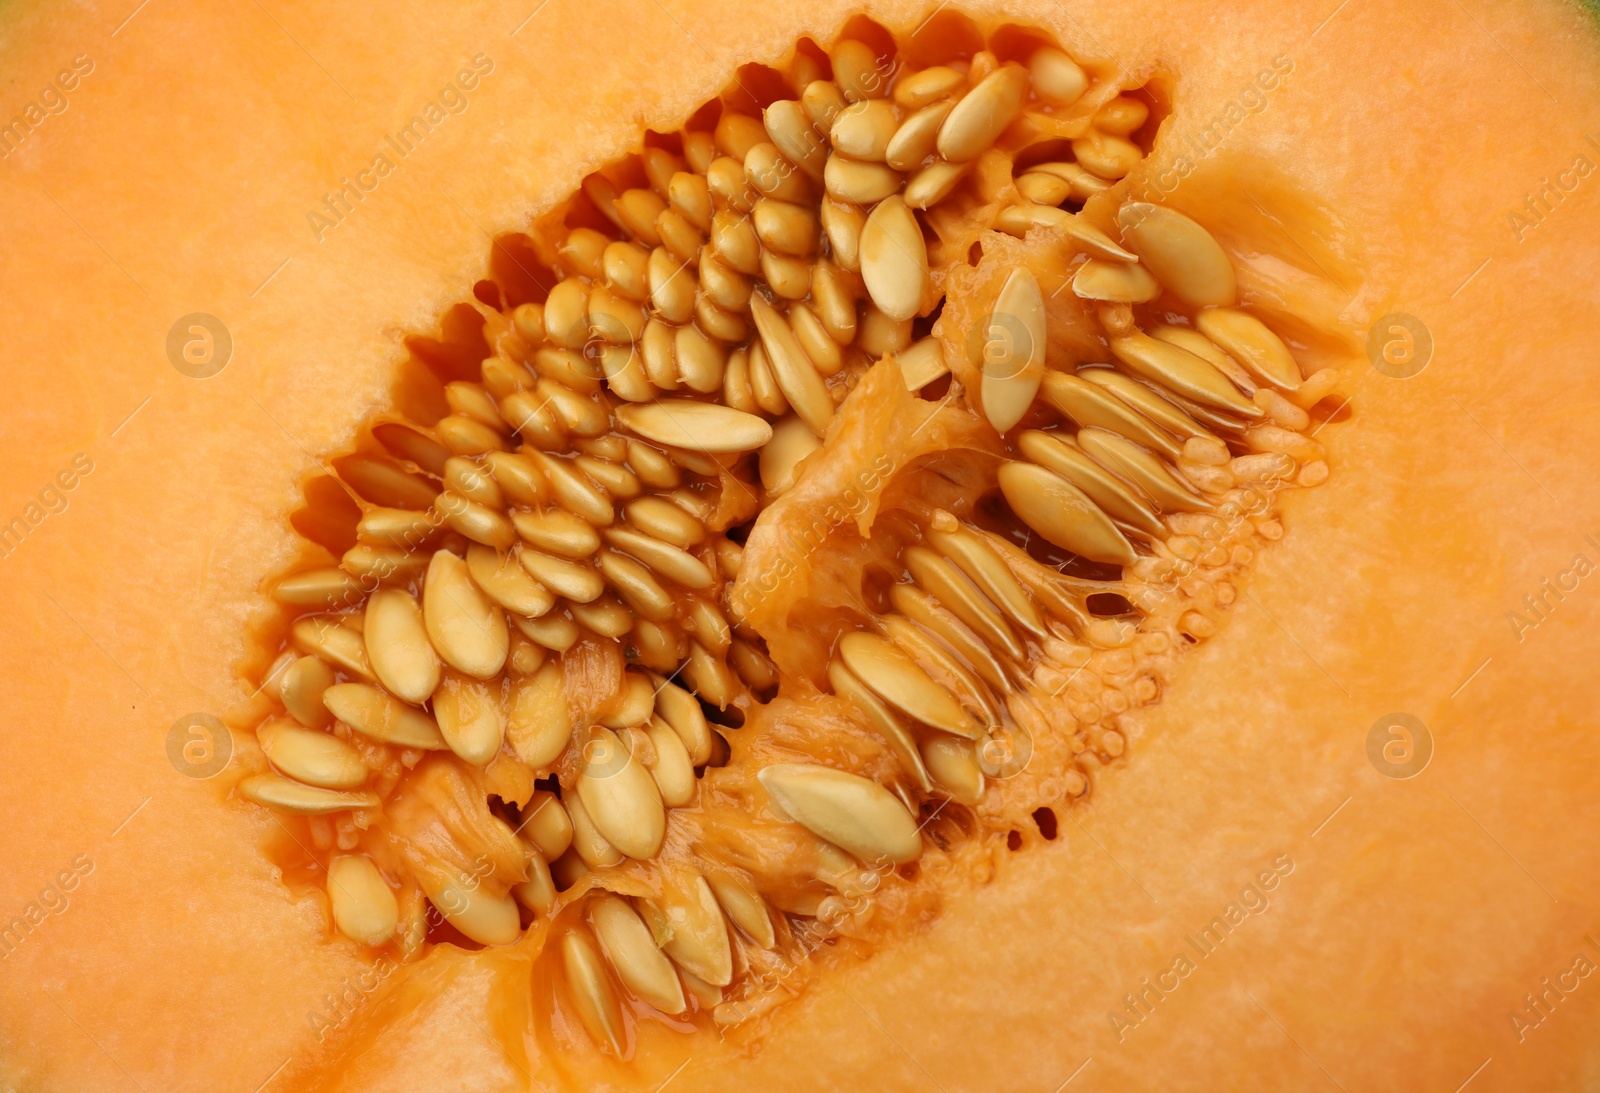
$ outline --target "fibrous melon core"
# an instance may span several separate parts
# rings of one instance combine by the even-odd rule
[[[777,68],[747,67],[725,95],[594,176],[522,235],[497,240],[488,278],[413,350],[422,363],[397,388],[394,409],[365,423],[291,522],[306,544],[301,563],[270,585],[279,610],[264,632],[243,797],[278,812],[293,838],[272,849],[294,884],[325,892],[332,935],[392,960],[416,961],[433,945],[522,946],[533,960],[535,1033],[571,1050],[630,1054],[641,1022],[735,1028],[763,1015],[834,961],[865,956],[890,925],[934,914],[944,893],[991,876],[997,859],[1056,832],[1105,766],[1127,757],[1129,713],[1160,700],[1182,652],[1222,626],[1257,555],[1282,535],[1277,496],[1328,478],[1321,427],[1342,409],[1335,390],[1344,343],[1305,273],[1247,236],[1254,199],[1201,170],[1174,191],[1141,173],[1165,112],[1166,86],[1076,59],[1034,30],[978,27],[948,10],[900,38],[860,20],[826,50],[805,40]]]

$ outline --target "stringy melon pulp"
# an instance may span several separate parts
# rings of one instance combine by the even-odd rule
[[[1122,139],[1141,158],[1160,136],[1169,84],[1084,64],[1082,93],[1050,101],[1072,74],[1037,31],[972,25],[951,12],[898,39],[860,20],[827,52],[808,41],[772,68],[746,67],[724,97],[589,179],[572,200],[493,248],[489,277],[411,349],[428,366],[400,378],[391,408],[365,423],[290,520],[306,550],[272,588],[280,604],[247,671],[260,696],[235,721],[260,735],[239,793],[280,811],[282,837],[266,849],[294,893],[329,905],[329,944],[363,945],[380,969],[485,947],[513,997],[500,1016],[560,1058],[631,1058],[662,1032],[750,1036],[810,979],[937,915],[945,896],[989,882],[1006,857],[1055,834],[1107,764],[1130,761],[1126,715],[1160,700],[1180,656],[1224,624],[1258,554],[1283,535],[1277,495],[1327,478],[1324,424],[1347,414],[1336,371],[1351,359],[1349,284],[1332,222],[1262,164],[1208,158],[1174,183],[1097,145]],[[946,195],[913,212],[927,255],[911,318],[892,317],[906,263],[847,237],[944,159],[934,147],[883,196],[814,213],[840,187],[874,184],[889,172],[868,137],[834,128],[866,184],[747,146],[811,105],[832,69],[865,120],[906,125],[921,100],[898,91],[940,63],[953,69],[941,101],[973,94],[994,74],[1029,72],[1032,87]],[[1146,203],[1183,213],[1225,252],[1238,288],[1225,300],[1141,233]],[[1195,329],[1237,305],[1292,352],[1293,379],[1277,382],[1244,350],[1226,353]],[[731,408],[709,431],[674,434],[632,409],[686,398]],[[1033,491],[1002,488],[1001,467],[1036,467],[1030,479],[1085,505],[1064,531]],[[306,730],[326,735],[354,774],[307,785]],[[727,164],[783,207],[726,196]],[[1188,372],[1165,380],[1134,347],[1147,342]],[[1180,381],[1198,368],[1227,387],[1209,403]],[[1089,299],[1088,262],[1111,286],[1133,298]],[[997,409],[1018,383],[1032,384],[1018,421]],[[1129,269],[1150,266],[1168,279],[1150,293]],[[751,237],[771,264],[736,268]],[[672,352],[659,357],[649,323],[671,328]],[[849,298],[850,330],[837,320],[837,294]],[[816,770],[856,776],[811,786]],[[750,290],[742,309],[711,301]],[[723,451],[745,429],[762,441]],[[686,714],[673,685],[699,696]],[[797,261],[810,287],[788,288]]]

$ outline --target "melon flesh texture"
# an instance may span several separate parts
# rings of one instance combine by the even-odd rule
[[[1323,5],[1085,4],[1035,13],[1069,48],[1177,73],[1174,134],[1202,128],[1277,54],[1294,59],[1294,74],[1216,152],[1216,171],[1274,157],[1361,241],[1369,311],[1419,314],[1437,342],[1431,367],[1406,382],[1367,372],[1334,445],[1332,483],[1288,500],[1285,540],[1264,556],[1229,626],[1202,649],[1054,844],[1012,858],[993,878],[858,967],[834,972],[743,1037],[661,1035],[628,1067],[542,1052],[517,957],[447,950],[364,991],[374,972],[327,936],[321,907],[291,901],[259,851],[275,821],[173,771],[163,746],[171,722],[243,698],[233,672],[264,575],[290,558],[281,518],[297,504],[298,478],[388,394],[402,331],[425,330],[484,270],[484,234],[515,229],[636,138],[641,115],[666,127],[719,89],[736,63],[781,56],[799,33],[827,35],[854,12],[844,5],[638,7],[597,2],[526,10],[480,7],[230,13],[149,5],[111,37],[123,15],[14,6],[1,16],[12,107],[84,51],[96,68],[0,171],[9,398],[0,413],[0,513],[18,516],[81,451],[94,468],[0,565],[9,731],[1,735],[0,916],[44,915],[0,965],[0,1081],[19,1090],[386,1089],[650,1088],[669,1076],[684,1089],[946,1088],[1085,1089],[1250,1088],[1581,1089],[1600,1081],[1600,980],[1587,978],[1520,1042],[1508,1015],[1583,956],[1600,963],[1600,850],[1591,662],[1600,651],[1600,603],[1586,579],[1519,641],[1506,615],[1583,553],[1600,563],[1600,493],[1588,440],[1600,395],[1592,287],[1600,273],[1600,209],[1583,184],[1517,241],[1506,215],[1583,153],[1600,163],[1599,46],[1587,17],[1559,5],[1415,8]],[[318,244],[305,213],[477,52],[495,61],[473,100]],[[1295,864],[1270,899],[1121,1039],[1108,1020],[1280,854]],[[203,383],[178,375],[164,358],[166,328],[192,310],[222,315],[235,336],[233,363]],[[1408,782],[1383,779],[1364,758],[1367,727],[1392,710],[1419,716],[1437,743],[1431,766]],[[915,25],[923,6],[886,2],[872,12],[885,25]],[[354,1015],[324,1043],[310,1018],[339,1009]],[[75,863],[87,873],[63,899],[47,893]]]

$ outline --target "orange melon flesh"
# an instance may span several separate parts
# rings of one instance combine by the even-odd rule
[[[656,1035],[631,1065],[564,1057],[539,1038],[517,957],[437,951],[419,966],[381,975],[329,938],[319,904],[291,901],[259,850],[274,820],[174,771],[163,749],[172,721],[243,699],[234,671],[263,577],[291,557],[281,524],[314,460],[387,396],[403,332],[427,330],[485,269],[488,234],[515,229],[636,138],[641,118],[666,128],[719,89],[736,63],[779,57],[800,33],[828,37],[855,9],[842,5],[616,7],[600,2],[527,10],[492,8],[230,14],[152,5],[133,14],[50,15],[27,4],[6,11],[2,47],[20,97],[86,52],[95,69],[0,171],[11,398],[0,412],[0,514],[20,516],[81,452],[94,466],[0,564],[10,731],[0,736],[5,793],[0,915],[31,926],[0,964],[0,1080],[18,1089],[269,1088],[650,1088],[676,1071],[679,1088],[1042,1088],[1419,1088],[1584,1089],[1600,1077],[1593,1037],[1600,987],[1588,977],[1521,1039],[1508,1016],[1583,955],[1600,964],[1600,858],[1590,772],[1600,753],[1589,724],[1600,606],[1584,580],[1520,638],[1506,616],[1583,554],[1600,563],[1600,502],[1587,428],[1600,392],[1589,358],[1600,329],[1590,296],[1600,265],[1600,210],[1583,185],[1518,239],[1506,216],[1600,139],[1594,25],[1566,8],[1339,8],[1309,7],[1087,4],[1035,15],[1071,49],[1177,74],[1173,135],[1206,125],[1277,55],[1293,59],[1293,74],[1215,153],[1221,165],[1273,158],[1360,241],[1366,310],[1420,315],[1437,343],[1429,369],[1404,382],[1371,371],[1355,382],[1355,417],[1333,437],[1331,484],[1288,501],[1285,540],[1264,554],[1229,627],[1192,657],[1131,748],[1051,846],[1016,855],[944,914],[727,1039]],[[318,243],[305,214],[478,52],[495,62],[469,103]],[[1197,934],[1282,854],[1294,871],[1140,1023],[1117,1032],[1106,1015],[1169,968]],[[1437,743],[1432,765],[1407,782],[1380,777],[1364,756],[1368,726],[1393,710],[1420,717]],[[221,315],[235,338],[234,360],[211,380],[182,377],[165,359],[167,327],[195,310]],[[872,12],[885,25],[915,25],[924,7],[886,2]]]

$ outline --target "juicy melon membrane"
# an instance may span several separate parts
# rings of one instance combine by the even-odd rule
[[[896,924],[932,918],[946,895],[993,872],[998,859],[1049,838],[1110,764],[1132,762],[1123,718],[1158,701],[1186,649],[1217,633],[1258,555],[1282,536],[1279,497],[1328,479],[1327,424],[1350,415],[1338,386],[1358,325],[1328,271],[1353,279],[1310,235],[1288,246],[1271,218],[1302,207],[1268,166],[1253,166],[1250,195],[1225,171],[1201,169],[1184,182],[1179,209],[1139,166],[1159,135],[1168,89],[1075,60],[1038,32],[1010,25],[986,35],[948,18],[911,37],[859,22],[827,49],[803,40],[789,56],[588,178],[453,310],[418,374],[331,459],[339,489],[312,489],[291,522],[306,544],[300,563],[271,583],[280,616],[261,630],[260,698],[239,717],[291,744],[322,731],[366,777],[352,808],[327,789],[296,791],[285,745],[250,752],[238,793],[276,811],[292,837],[268,850],[290,878],[326,877],[330,913],[375,960],[440,962],[481,947],[534,1039],[557,1060],[604,1056],[624,1066],[661,1033],[756,1037],[767,1015],[840,961],[865,959]]]

